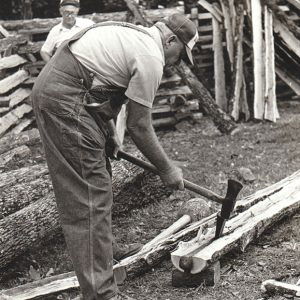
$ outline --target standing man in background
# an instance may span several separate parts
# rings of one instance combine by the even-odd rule
[[[51,29],[48,35],[46,40],[41,49],[40,54],[42,58],[45,62],[48,62],[62,42],[70,38],[81,30],[94,24],[94,22],[88,19],[81,18],[77,17],[79,10],[80,4],[79,0],[61,0],[59,12],[62,17],[62,21]]]

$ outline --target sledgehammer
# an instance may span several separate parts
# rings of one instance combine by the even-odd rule
[[[220,213],[217,215],[217,219],[215,237],[216,238],[220,237],[223,231],[226,220],[228,220],[232,211],[233,211],[236,201],[236,199],[243,186],[240,182],[230,179],[228,181],[227,192],[225,198],[207,189],[189,181],[184,178],[184,187],[189,190],[194,192],[214,202],[216,202],[222,205]],[[118,151],[117,157],[128,161],[144,169],[152,172],[158,174],[156,167],[149,163],[127,153],[121,150]]]

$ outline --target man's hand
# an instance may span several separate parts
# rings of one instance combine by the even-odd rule
[[[176,190],[184,190],[184,186],[182,170],[174,165],[172,165],[167,171],[159,172],[160,177],[166,186],[170,187]]]
[[[106,155],[111,158],[114,159],[118,159],[117,156],[118,152],[121,148],[121,143],[117,135],[114,135],[109,137],[106,143]]]

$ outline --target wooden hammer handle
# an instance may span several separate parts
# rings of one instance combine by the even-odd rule
[[[205,188],[198,185],[187,180],[183,179],[184,185],[185,188],[198,194],[212,201],[217,203],[222,204],[224,200],[224,198]],[[121,150],[119,150],[117,155],[118,157],[126,160],[144,169],[152,172],[156,174],[160,174],[159,173],[155,166],[154,166],[150,163],[140,159],[125,152]]]

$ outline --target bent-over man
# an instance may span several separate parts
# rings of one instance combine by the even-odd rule
[[[92,26],[82,31],[58,48],[57,52],[44,68],[37,79],[32,92],[32,100],[38,126],[41,135],[52,180],[61,222],[68,248],[81,289],[84,300],[133,299],[118,292],[113,273],[112,234],[111,223],[112,187],[109,162],[107,158],[106,145],[108,141],[114,145],[113,156],[118,150],[118,143],[115,133],[113,120],[117,115],[123,103],[128,99],[128,111],[127,126],[129,134],[138,148],[151,163],[155,165],[164,184],[175,189],[183,189],[182,171],[174,165],[160,144],[151,123],[151,110],[154,98],[162,77],[164,66],[178,63],[184,57],[192,61],[191,51],[198,38],[197,28],[190,20],[179,14],[175,14],[158,22],[151,29],[122,22],[106,22]]]

